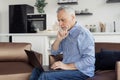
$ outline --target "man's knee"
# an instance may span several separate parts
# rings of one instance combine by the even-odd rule
[[[41,74],[38,79],[39,80],[47,80],[46,77],[46,73],[44,72],[42,73]]]
[[[53,76],[56,75],[51,72],[42,72],[44,73],[40,73],[42,74],[40,75],[38,80],[52,80],[56,77]]]

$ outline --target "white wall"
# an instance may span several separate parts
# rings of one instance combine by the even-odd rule
[[[87,25],[93,25],[93,24],[97,25],[98,29],[99,27],[99,22],[105,23],[106,25],[107,30],[105,31],[113,32],[113,21],[116,21],[117,25],[116,23],[117,31],[119,31],[120,33],[120,27],[119,29],[120,25],[120,3],[106,3],[106,0],[78,0],[78,5],[66,5],[69,6],[75,9],[75,10],[79,10],[80,11],[85,9],[86,8],[90,10],[88,11],[94,14],[91,16],[77,16],[77,20],[80,22],[82,23],[80,24]],[[48,27],[54,25],[56,20],[56,11],[57,9],[60,5],[55,4],[57,3],[57,0],[53,2],[49,1],[47,2],[49,3],[46,8],[46,13],[48,13]]]
[[[116,21],[119,25],[117,25],[117,30],[120,31],[119,28],[120,26],[120,3],[106,3],[106,0],[78,0],[78,5],[66,5],[69,6],[73,7],[76,10],[85,10],[83,9],[88,8],[91,13],[92,11],[93,15],[89,16],[77,16],[78,21],[82,22],[81,23],[81,24],[86,25],[86,24],[91,25],[89,24],[94,24],[98,26],[99,22],[101,22],[106,23],[108,31],[111,31],[112,33],[113,25],[113,21]],[[8,22],[9,24],[8,18],[9,20],[8,15],[8,5],[11,4],[28,4],[34,6],[35,2],[35,0],[0,0],[0,33],[8,33],[9,29]],[[57,9],[60,5],[57,4],[57,0],[46,0],[46,2],[48,2],[47,6],[45,7],[45,11],[47,14],[47,27],[48,29],[52,27],[55,23],[57,21],[56,16],[56,11]],[[35,8],[35,13],[37,13],[37,11]]]

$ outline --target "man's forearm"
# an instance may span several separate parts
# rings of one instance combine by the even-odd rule
[[[62,42],[60,40],[56,39],[52,46],[53,51],[54,50],[58,50],[60,42]]]

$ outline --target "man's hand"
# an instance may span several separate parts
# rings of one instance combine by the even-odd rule
[[[69,28],[68,27],[64,29],[59,28],[61,29],[58,31],[57,37],[52,46],[53,51],[54,50],[58,50],[60,42],[65,38],[68,36],[69,32],[68,30]]]
[[[71,70],[76,70],[77,69],[74,64],[64,64],[63,62],[59,61],[56,62],[50,67],[55,70],[56,69]]]
[[[61,41],[68,36],[68,31],[66,30],[60,30],[59,32],[58,30],[57,39],[57,40]]]

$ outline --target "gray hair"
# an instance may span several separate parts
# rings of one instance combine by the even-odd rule
[[[75,14],[75,10],[70,7],[64,6],[62,6],[57,9],[57,13],[62,10],[64,10],[70,14],[76,15]]]

